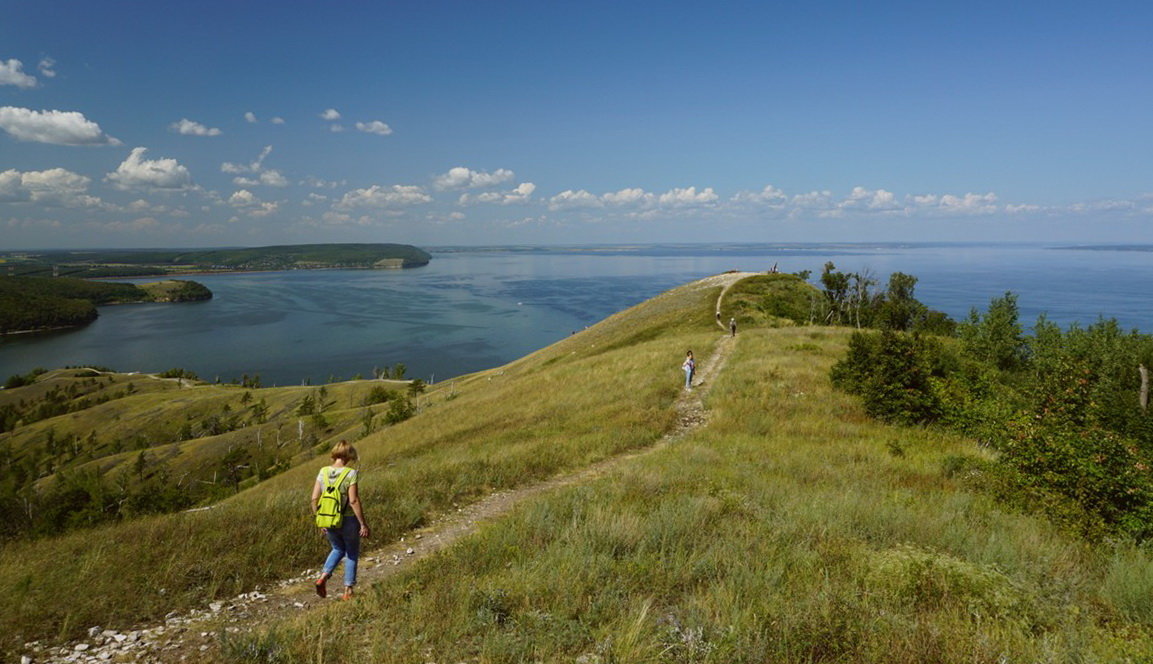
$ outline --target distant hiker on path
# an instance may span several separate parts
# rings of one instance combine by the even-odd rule
[[[361,538],[369,538],[370,530],[364,516],[358,493],[358,472],[350,466],[358,460],[357,449],[342,439],[333,448],[330,454],[332,464],[321,469],[314,484],[311,499],[312,512],[317,515],[317,522],[332,548],[324,564],[321,575],[315,582],[316,593],[322,598],[327,596],[327,582],[343,557],[344,561],[344,591],[342,599],[351,599],[356,581]],[[322,524],[335,524],[325,528]]]
[[[685,374],[685,390],[691,389],[692,380],[695,373],[695,362],[692,351],[688,350],[685,360],[682,364],[682,368]]]
[[[737,324],[736,323],[735,318],[730,318],[729,324],[729,328],[731,336],[735,337],[737,328]]]

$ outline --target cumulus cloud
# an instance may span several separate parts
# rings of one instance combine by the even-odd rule
[[[368,133],[384,136],[392,134],[393,130],[385,123],[381,121],[372,121],[367,123],[361,122],[356,122],[355,126],[357,130]]]
[[[169,129],[183,135],[200,136],[217,136],[222,133],[220,129],[216,128],[210,128],[197,122],[184,118],[179,121],[171,124]]]
[[[21,172],[11,169],[0,173],[0,201],[11,202],[30,202],[52,207],[65,207],[72,208],[95,207],[102,204],[101,199],[87,193],[91,178],[61,168],[54,168],[49,170]]]
[[[23,185],[22,173],[13,169],[0,172],[0,202],[15,202],[31,200],[31,194]]]
[[[0,60],[0,85],[12,85],[21,88],[32,88],[38,85],[37,79],[23,72],[23,62],[17,59],[10,59],[6,61]]]
[[[47,78],[54,78],[56,75],[55,66],[56,62],[53,58],[45,56],[40,61],[38,64],[38,72]]]
[[[466,193],[461,195],[457,202],[461,205],[467,205],[473,203],[492,203],[505,205],[527,202],[535,191],[536,185],[530,182],[520,184],[512,190],[503,192],[485,192],[475,195]]]
[[[603,203],[599,197],[585,190],[565,190],[551,197],[548,202],[549,209],[554,211],[558,210],[602,207]]]
[[[234,184],[241,186],[261,186],[284,187],[288,186],[289,182],[280,172],[274,169],[269,169],[261,172],[254,178],[239,176],[233,179]]]
[[[894,193],[882,189],[870,190],[860,186],[855,186],[849,196],[838,204],[838,208],[845,210],[890,211],[897,210],[903,207],[897,202]]]
[[[340,120],[342,116],[337,110],[333,108],[329,108],[322,112],[319,116],[322,119],[328,121],[333,121]]]
[[[263,168],[263,162],[272,151],[272,145],[264,147],[261,152],[255,160],[248,164],[240,164],[229,162],[222,163],[221,168],[221,172],[232,174],[259,173]]]
[[[262,201],[248,190],[242,189],[233,193],[228,200],[229,205],[240,210],[253,217],[264,217],[276,212],[279,206],[278,202],[270,202]]]
[[[281,125],[285,124],[285,120],[281,117],[275,116],[270,119],[270,123],[277,125]]]
[[[761,205],[772,207],[781,207],[787,204],[789,198],[783,191],[768,183],[762,190],[753,192],[745,191],[739,192],[732,197],[732,201],[736,203],[743,204]]]
[[[710,186],[698,192],[695,187],[691,186],[686,188],[675,188],[658,196],[658,202],[661,206],[674,207],[689,207],[715,204],[719,197]]]
[[[244,119],[249,123],[257,123],[258,121],[256,116],[253,112],[249,111],[244,113]]]
[[[348,185],[346,180],[333,181],[327,180],[310,175],[301,180],[298,184],[318,188],[326,188],[331,189]]]
[[[347,192],[333,207],[342,210],[348,210],[358,208],[380,208],[406,206],[432,202],[432,198],[421,187],[413,185],[397,185],[387,186],[374,185],[367,188],[357,189]]]
[[[651,207],[656,201],[655,195],[640,188],[626,188],[615,192],[610,192],[603,194],[601,198],[604,203],[611,206],[630,206]]]
[[[73,111],[69,112],[54,110],[36,111],[25,108],[6,106],[0,108],[0,127],[18,140],[63,145],[120,145],[120,141],[105,134],[97,124],[86,119],[82,113]]]
[[[515,179],[515,173],[507,169],[498,169],[492,172],[478,171],[458,166],[451,169],[447,172],[438,176],[434,180],[434,185],[437,189],[445,190],[496,186]]]
[[[289,185],[289,181],[277,170],[264,168],[263,163],[272,151],[272,146],[266,146],[254,161],[248,164],[240,164],[229,162],[221,163],[221,172],[238,175],[233,180],[234,184],[243,187],[261,186],[284,187]],[[255,177],[246,177],[250,175]]]
[[[953,215],[982,215],[995,213],[999,210],[998,197],[993,192],[983,194],[968,193],[963,196],[949,194],[939,195],[934,194],[914,195],[907,197],[908,212],[937,212]]]
[[[106,179],[119,189],[150,189],[173,190],[185,189],[191,187],[191,177],[187,168],[171,158],[163,158],[155,160],[143,159],[147,149],[142,146],[133,149],[127,159],[119,165],[115,172],[107,174]]]

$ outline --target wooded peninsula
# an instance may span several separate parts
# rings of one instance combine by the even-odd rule
[[[315,244],[213,249],[167,249],[61,250],[12,252],[0,254],[0,273],[9,276],[64,276],[84,278],[125,277],[201,273],[292,270],[297,269],[381,269],[419,267],[427,264],[432,257],[420,248],[403,244],[375,243],[371,244]]]
[[[140,285],[91,281],[67,277],[14,277],[0,276],[0,334],[46,330],[87,325],[98,317],[97,305],[149,302],[186,302],[212,299],[212,293],[208,288],[194,281],[169,280]]]

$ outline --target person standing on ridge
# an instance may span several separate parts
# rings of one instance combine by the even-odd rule
[[[316,593],[322,598],[327,596],[327,582],[343,557],[344,561],[344,592],[341,599],[351,599],[356,581],[361,538],[369,538],[370,532],[359,498],[357,470],[350,466],[358,460],[357,450],[344,439],[332,448],[330,455],[332,464],[321,469],[314,484],[311,498],[312,514],[318,513],[322,494],[331,486],[340,492],[341,517],[339,527],[320,528],[332,547],[323,567],[321,575],[315,582]]]
[[[685,374],[685,389],[687,390],[691,389],[692,382],[695,372],[695,362],[692,350],[688,350],[687,353],[686,358],[682,364],[682,368]]]
[[[737,326],[736,322],[735,318],[730,318],[729,325],[730,333],[732,337],[735,337]]]

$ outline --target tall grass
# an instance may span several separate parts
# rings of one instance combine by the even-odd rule
[[[896,428],[870,422],[851,399],[828,389],[827,369],[846,341],[842,332],[795,328],[741,333],[736,354],[710,395],[711,425],[669,447],[632,460],[608,477],[534,500],[503,521],[366,592],[357,601],[279,623],[253,640],[278,636],[286,661],[399,662],[421,661],[748,662],[780,661],[965,662],[1080,662],[1149,661],[1153,656],[1153,622],[1141,597],[1149,598],[1151,556],[1149,550],[1097,548],[1072,538],[1034,517],[1004,512],[950,480],[942,465],[951,455],[980,453],[966,439],[922,429]],[[648,356],[661,345],[659,340],[634,346],[629,354]]]
[[[362,461],[362,494],[376,542],[388,542],[444,511],[494,490],[525,484],[654,442],[674,423],[673,401],[680,388],[679,362],[687,345],[706,352],[717,336],[708,317],[718,289],[686,286],[505,367],[444,382],[422,397],[421,414],[356,442]],[[0,594],[10,599],[0,611],[0,644],[9,654],[31,639],[74,638],[90,626],[124,627],[206,602],[210,598],[231,595],[318,565],[327,549],[317,537],[306,508],[311,484],[322,459],[315,459],[243,492],[207,511],[146,518],[35,542],[12,543],[0,550]],[[640,347],[619,342],[639,335],[651,339]]]

